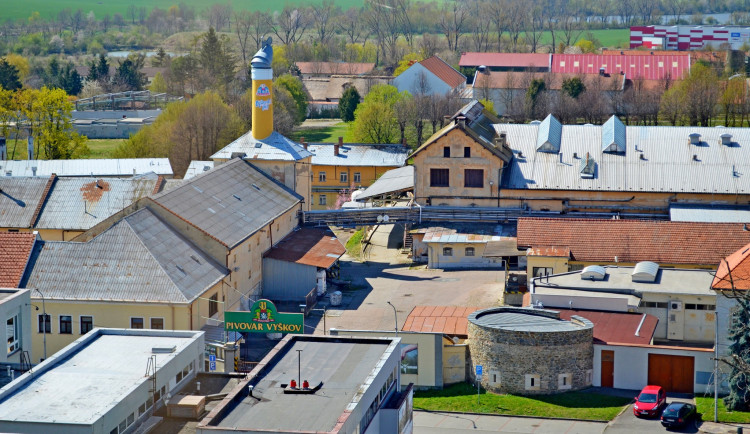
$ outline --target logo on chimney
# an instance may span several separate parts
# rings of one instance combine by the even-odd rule
[[[258,88],[256,92],[256,96],[270,96],[270,91],[266,84],[261,84]]]
[[[270,107],[271,103],[271,100],[258,100],[255,102],[255,106],[263,111],[267,111]]]

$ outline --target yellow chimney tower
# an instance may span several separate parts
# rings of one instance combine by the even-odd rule
[[[273,50],[271,45],[272,41],[270,36],[263,44],[262,48],[255,54],[251,61],[252,95],[252,137],[260,141],[272,135],[273,129],[272,80],[273,76],[272,65]]]

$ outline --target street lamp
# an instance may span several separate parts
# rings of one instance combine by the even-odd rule
[[[43,308],[43,344],[44,360],[48,359],[47,358],[46,335],[46,330],[48,322],[46,321],[48,320],[46,312],[45,304],[45,300],[44,296],[38,288],[33,289],[38,292],[41,295]]]
[[[395,335],[398,336],[398,328],[397,311],[394,305],[389,301],[387,301],[387,305],[388,304],[392,307],[394,312],[395,326]]]

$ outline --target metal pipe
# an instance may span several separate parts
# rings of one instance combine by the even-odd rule
[[[387,305],[388,304],[392,307],[394,311],[395,327],[395,335],[398,336],[398,328],[397,311],[394,305],[389,301],[387,301]]]

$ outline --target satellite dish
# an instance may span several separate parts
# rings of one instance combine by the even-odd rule
[[[384,223],[385,222],[388,222],[389,220],[389,216],[387,215],[383,215],[382,219]]]
[[[383,221],[383,217],[382,215],[378,215],[377,218],[377,222],[379,223]]]

